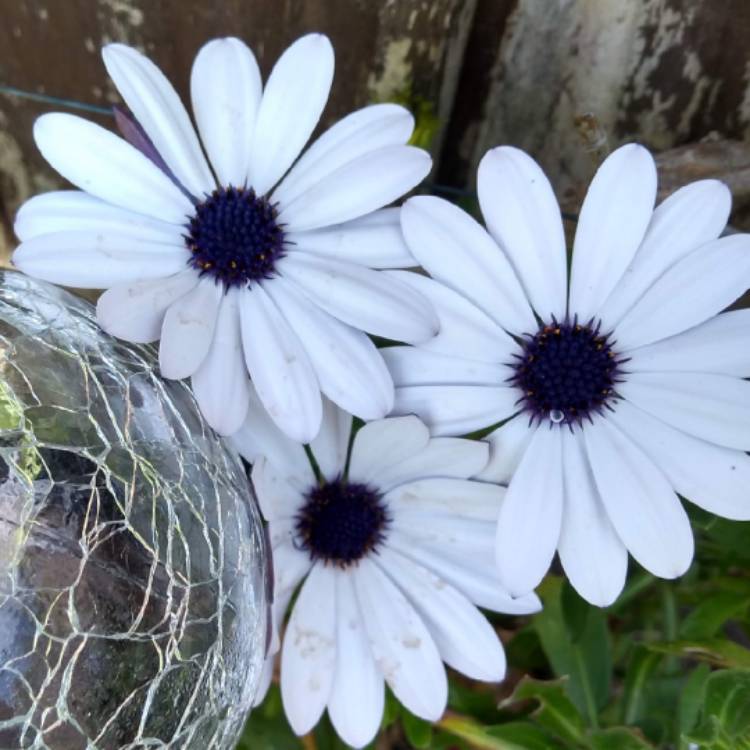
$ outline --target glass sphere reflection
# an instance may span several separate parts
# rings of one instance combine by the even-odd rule
[[[268,606],[267,554],[260,517],[242,466],[203,422],[186,384],[162,382],[155,374],[153,350],[116,341],[98,330],[91,305],[61,290],[12,272],[0,272],[0,747],[58,750],[102,750],[149,747],[199,750],[233,748],[256,690],[266,646]]]

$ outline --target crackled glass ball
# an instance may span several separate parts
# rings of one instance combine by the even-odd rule
[[[198,750],[233,748],[253,699],[266,649],[268,605],[267,555],[260,517],[242,466],[203,422],[186,385],[160,380],[151,348],[126,345],[100,333],[90,304],[62,291],[12,272],[0,274],[0,747],[57,750],[106,750],[153,747]]]

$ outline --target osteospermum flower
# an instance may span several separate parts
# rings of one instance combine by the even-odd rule
[[[443,662],[474,679],[492,681],[504,678],[505,658],[500,640],[475,605],[501,612],[521,614],[539,610],[539,601],[533,593],[514,600],[501,587],[493,562],[494,528],[503,488],[467,479],[486,465],[489,455],[486,443],[453,438],[431,438],[425,425],[415,416],[373,421],[356,432],[349,457],[352,418],[326,400],[322,429],[310,447],[318,471],[314,470],[303,447],[284,437],[263,414],[258,402],[251,404],[248,425],[233,438],[238,448],[254,464],[251,476],[270,529],[275,581],[273,652],[280,647],[277,630],[293,594],[301,584],[281,645],[281,691],[286,714],[294,731],[303,735],[315,725],[325,708],[340,737],[357,748],[367,744],[378,730],[384,709],[384,682],[410,711],[428,720],[437,720],[446,707],[447,685]],[[270,682],[272,662],[267,661],[265,686],[255,702],[261,701]]]
[[[734,519],[750,518],[750,393],[750,310],[719,313],[750,287],[750,236],[738,234],[719,239],[728,217],[731,197],[725,185],[713,180],[694,182],[673,194],[654,210],[657,178],[651,154],[636,144],[616,150],[597,171],[580,213],[569,275],[561,214],[549,183],[537,164],[520,150],[504,147],[490,151],[479,165],[478,195],[489,233],[464,212],[440,199],[422,196],[406,202],[401,221],[410,250],[435,279],[399,277],[433,300],[441,320],[441,334],[413,352],[399,346],[385,351],[397,388],[395,413],[418,413],[438,435],[459,434],[499,425],[490,435],[493,456],[482,478],[510,484],[499,514],[496,555],[501,579],[511,592],[520,594],[537,586],[557,552],[574,587],[590,602],[604,606],[617,598],[626,577],[627,551],[655,576],[677,577],[689,567],[693,553],[693,534],[678,494],[709,511]]]
[[[244,421],[250,396],[248,372],[263,403],[280,428],[297,440],[308,441],[318,432],[321,416],[321,392],[365,420],[384,416],[393,404],[393,384],[379,353],[363,331],[404,342],[424,341],[436,332],[436,319],[425,299],[373,269],[415,265],[402,242],[396,209],[378,210],[418,184],[430,169],[427,152],[405,145],[415,125],[409,112],[395,105],[376,105],[354,112],[327,131],[297,160],[326,103],[334,69],[333,49],[325,36],[314,34],[299,39],[278,60],[263,90],[258,66],[251,51],[238,39],[215,39],[200,50],[192,70],[191,95],[200,141],[175,90],[155,65],[137,51],[121,44],[108,45],[102,54],[109,73],[135,119],[120,112],[121,128],[133,145],[96,125],[69,114],[44,114],[34,126],[35,141],[49,163],[82,191],[53,192],[31,199],[19,212],[15,229],[22,243],[13,258],[17,267],[34,276],[74,287],[107,289],[97,307],[99,321],[107,332],[136,343],[161,340],[159,354],[162,375],[175,380],[191,376],[195,394],[207,420],[221,433],[232,434]]]

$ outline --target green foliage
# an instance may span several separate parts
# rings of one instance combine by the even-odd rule
[[[685,735],[688,740],[697,744],[701,747],[719,750],[744,750],[750,747],[750,670],[726,670],[711,674],[705,681],[700,723]]]
[[[283,714],[280,693],[277,687],[272,686],[263,704],[254,711],[247,723],[243,737],[238,746],[237,750],[300,750],[303,746],[288,726]]]

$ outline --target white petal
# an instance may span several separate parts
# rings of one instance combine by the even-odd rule
[[[213,39],[202,47],[195,59],[191,75],[191,95],[193,109],[200,136],[221,185],[245,186],[250,160],[250,145],[262,93],[261,75],[254,55],[244,42],[236,38]]]
[[[349,470],[349,477],[358,482],[377,482],[380,471],[390,469],[393,464],[408,458],[422,451],[428,444],[430,437],[427,427],[415,416],[405,416],[370,422],[357,431],[353,442]]]
[[[54,169],[74,185],[106,202],[174,224],[183,224],[193,212],[193,205],[168,177],[145,156],[125,141],[101,127],[76,116],[63,113],[52,113],[39,116],[34,125],[34,139],[41,153]]]
[[[346,323],[369,333],[393,340],[409,343],[419,343],[433,337],[437,332],[439,324],[431,305],[427,299],[387,274],[350,263],[320,258],[309,254],[295,253],[284,258],[279,265],[280,273],[299,287],[310,300],[327,312]]]
[[[153,62],[133,48],[122,44],[108,44],[102,51],[103,60],[108,73],[128,107],[149,138],[155,148],[179,182],[194,196],[200,197],[216,188],[214,180],[187,112],[173,86]]]
[[[364,558],[354,572],[355,590],[368,635],[375,662],[395,696],[412,713],[428,721],[436,721],[442,714],[447,704],[447,679],[437,648],[424,623],[404,596],[370,559]]]
[[[518,149],[510,147],[499,147],[489,151],[480,162],[477,179],[480,206],[489,231],[509,257],[534,309],[546,321],[553,315],[562,320],[566,313],[567,279],[565,240],[559,206],[549,181],[533,159]],[[521,333],[527,330],[516,330]]]
[[[495,387],[452,385],[430,385],[426,386],[409,386],[397,388],[393,414],[415,414],[428,424],[433,435],[464,435],[477,430],[490,427],[512,416],[517,410],[518,392],[513,388],[499,386]]]
[[[242,328],[242,339],[246,364],[259,398],[274,421],[289,437],[302,443],[309,443],[319,432],[322,416],[322,407],[319,384],[311,363],[297,335],[289,325],[263,286],[257,284],[243,292],[240,302],[240,313]]]
[[[37,236],[21,244],[14,253],[12,259],[15,266],[28,275],[63,286],[96,289],[102,289],[121,284],[171,276],[185,269],[189,255],[185,247],[173,246],[146,241],[131,236],[109,233],[105,235],[95,231],[71,231]]]
[[[739,234],[717,240],[698,249],[676,263],[650,287],[617,326],[616,337],[619,348],[628,349],[649,344],[681,332],[706,321],[734,302],[750,285],[750,235]]]
[[[695,438],[671,427],[627,402],[621,402],[610,418],[655,461],[677,493],[708,511],[733,520],[750,520],[750,497],[747,492],[750,485],[750,457],[744,452],[721,447]]]
[[[381,354],[397,386],[426,385],[503,385],[511,373],[506,365],[476,361],[432,352],[421,347],[393,346],[381,349]]]
[[[280,179],[298,156],[317,124],[328,98],[334,72],[334,51],[326,35],[308,34],[295,41],[282,55],[276,63],[267,82],[258,113],[252,140],[249,182],[260,196],[267,193]]]
[[[731,193],[724,184],[716,180],[702,180],[685,186],[671,195],[655,209],[641,245],[637,253],[599,312],[608,327],[615,326],[655,280],[674,263],[698,247],[719,237],[725,227],[731,207]]]
[[[537,428],[509,486],[499,514],[496,539],[496,558],[501,581],[511,594],[519,595],[532,591],[547,573],[559,542],[563,503],[562,443],[561,430],[543,424]]]
[[[506,330],[518,333],[536,331],[537,324],[525,293],[507,257],[485,230],[463,210],[444,200],[433,196],[418,196],[408,200],[402,208],[401,219],[404,235],[412,253],[433,278],[449,287],[477,305],[480,309]]]
[[[383,714],[385,693],[383,676],[376,667],[372,654],[350,575],[338,569],[335,573],[336,581],[337,624],[337,660],[334,681],[328,704],[328,713],[337,733],[348,745],[357,748],[367,745],[377,734]]]
[[[271,637],[268,649],[269,654],[277,654],[281,651],[283,630],[288,608],[295,594],[300,583],[309,574],[313,564],[308,553],[296,548],[293,534],[286,534],[283,541],[278,540],[279,535],[275,527],[280,523],[294,523],[290,520],[284,521],[270,521],[267,528],[269,537],[277,542],[272,547],[273,558],[272,563],[272,574],[274,587],[271,608]]]
[[[519,415],[499,427],[488,435],[485,439],[490,444],[490,459],[485,469],[476,476],[483,481],[494,482],[501,484],[507,484],[513,475],[534,434],[534,430],[529,424],[528,418],[523,415]]]
[[[750,310],[737,310],[718,315],[695,327],[674,336],[628,352],[629,361],[626,366],[628,371],[697,372],[709,372],[740,377],[750,377]]]
[[[451,553],[473,549],[475,556],[479,558],[486,553],[490,556],[486,559],[491,560],[491,553],[494,547],[495,523],[488,522],[486,515],[486,508],[479,513],[480,518],[463,518],[445,513],[431,514],[429,522],[425,521],[424,513],[414,510],[409,511],[402,506],[399,512],[394,514],[391,525],[393,530],[401,532],[409,536],[416,542],[432,545],[442,545],[447,558],[451,558]],[[496,494],[495,502],[499,505],[503,494]]]
[[[407,144],[414,127],[414,118],[405,108],[394,104],[375,104],[349,114],[326,131],[307,149],[273,193],[272,200],[279,203],[283,208],[309,189],[314,188],[324,179],[339,168],[368,153],[387,146]]]
[[[317,229],[357,218],[390,204],[420,183],[430,171],[432,164],[429,154],[421,149],[410,146],[388,146],[365,154],[343,165],[289,203],[282,206],[279,215],[279,221],[287,225],[292,233]]]
[[[44,193],[33,197],[23,204],[16,215],[14,230],[20,240],[24,241],[40,235],[80,230],[113,233],[122,236],[131,236],[149,242],[183,246],[184,227],[162,221],[112,205],[81,191],[69,190]]]
[[[286,474],[284,469],[262,455],[254,462],[251,474],[253,485],[256,491],[261,509],[265,518],[271,522],[281,519],[291,519],[298,513],[304,502],[304,492],[315,484],[315,479],[311,469],[309,473],[311,480],[305,488],[301,485],[297,476],[291,478]]]
[[[395,271],[385,272],[394,278],[410,287],[430,301],[439,320],[439,330],[438,335],[422,344],[422,349],[439,354],[484,362],[498,363],[510,361],[512,353],[519,351],[516,342],[498,325],[470,301],[442,284],[418,273]]]
[[[243,356],[241,337],[237,290],[228,290],[221,305],[211,346],[203,363],[192,377],[193,390],[204,417],[211,427],[223,435],[230,435],[241,427],[247,414],[250,396],[250,384]]]
[[[136,343],[148,343],[158,340],[161,334],[162,325],[165,314],[170,305],[194,288],[199,280],[198,274],[190,269],[169,277],[116,285],[104,292],[97,301],[97,319],[102,329],[111,335]]]
[[[628,567],[627,550],[614,529],[601,500],[589,465],[584,441],[580,429],[571,434],[563,431],[563,452],[564,496],[562,525],[558,549],[561,563],[571,583],[583,599],[599,607],[607,607],[615,601],[624,587]]]
[[[232,435],[229,441],[247,461],[253,464],[264,456],[287,476],[295,479],[299,486],[310,486],[316,481],[303,445],[290,438],[278,428],[260,401],[255,388],[251,386],[249,396],[249,406],[246,419],[240,430]]]
[[[271,519],[267,526],[268,536],[271,548],[274,549],[282,545],[294,545],[296,542],[296,522],[294,518],[289,517],[281,518]]]
[[[387,491],[404,483],[427,477],[448,477],[466,479],[479,473],[488,461],[488,446],[486,442],[457,438],[431,438],[425,448],[409,458],[399,461],[388,467],[383,467],[379,470],[377,480],[381,491]]]
[[[393,383],[380,354],[370,339],[363,333],[339,321],[311,302],[289,282],[279,276],[266,289],[299,337],[314,367],[322,392],[341,408],[363,419],[380,419],[392,410],[394,396]]]
[[[485,681],[499,681],[504,678],[506,669],[505,655],[499,638],[486,619],[461,593],[430,571],[386,547],[379,552],[377,563],[403,592],[424,621],[444,661],[458,671],[473,679]]]
[[[343,474],[346,462],[352,427],[352,415],[337,406],[328,399],[323,398],[323,414],[321,428],[318,434],[310,445],[313,454],[323,477],[331,481]]]
[[[689,567],[693,554],[693,538],[688,517],[664,475],[644,452],[626,436],[607,418],[597,418],[594,425],[585,425],[584,434],[588,457],[600,496],[618,535],[634,558],[654,575],[665,578],[674,578],[683,574]]]
[[[312,566],[309,557],[305,554],[295,549],[291,543],[284,543],[273,548],[274,558],[274,573],[278,560],[279,568],[287,564],[284,558],[287,552],[293,553],[295,562],[304,564],[294,571],[294,576],[299,576],[294,583],[294,587],[288,587],[282,591],[275,589],[271,609],[271,636],[267,654],[277,655],[280,651],[282,643],[282,631],[288,607],[299,583],[309,572]],[[285,581],[289,582],[292,572],[285,568]]]
[[[628,376],[626,382],[618,386],[618,392],[632,403],[676,428],[709,442],[741,450],[750,450],[750,382],[729,376],[701,373],[654,373],[634,373]]]
[[[268,650],[270,654],[277,654],[281,649],[281,633],[287,610],[299,584],[307,575],[313,566],[308,554],[297,549],[289,540],[273,547],[274,589],[271,611],[271,642]],[[268,528],[272,529],[273,523]]]
[[[292,543],[276,545],[273,549],[274,581],[274,604],[284,599],[288,600],[300,582],[307,574],[312,566],[309,555],[305,552],[298,550]],[[283,618],[285,607],[279,607],[277,611],[277,625]]]
[[[439,515],[448,515],[454,518],[474,519],[494,524],[497,518],[505,489],[496,485],[463,479],[438,477],[418,479],[389,490],[385,496],[394,513],[400,516],[404,513],[425,514],[424,525],[430,525],[430,516]]]
[[[385,208],[373,212],[354,220],[311,231],[299,232],[287,232],[284,237],[288,243],[296,246],[302,251],[378,269],[416,267],[418,263],[407,247],[401,231],[399,208]]]
[[[494,562],[494,538],[493,525],[483,524],[483,538],[478,546],[475,537],[458,538],[447,529],[437,530],[430,528],[393,529],[389,535],[388,546],[433,571],[464,594],[477,605],[490,610],[510,614],[527,614],[539,611],[542,606],[537,596],[532,593],[514,599],[502,586]]]
[[[194,288],[171,305],[165,314],[161,335],[161,341],[159,351],[159,361],[162,376],[169,379],[183,379],[195,373],[205,358],[212,340],[220,305],[224,292],[223,286],[210,277],[203,277]]]
[[[284,638],[281,661],[281,691],[284,709],[292,729],[299,735],[305,734],[313,728],[321,716],[330,696],[336,664],[336,595],[334,570],[323,565],[315,565],[302,588],[291,615]]]
[[[590,186],[582,207],[576,231],[571,269],[569,312],[578,314],[579,320],[586,321],[595,316],[628,267],[640,245],[653,214],[657,185],[656,169],[652,156],[645,148],[637,144],[628,144],[614,151],[601,165]]]
[[[255,708],[262,704],[267,694],[272,682],[275,658],[273,657],[268,657],[264,662],[258,687],[255,695],[253,699],[252,707]]]

